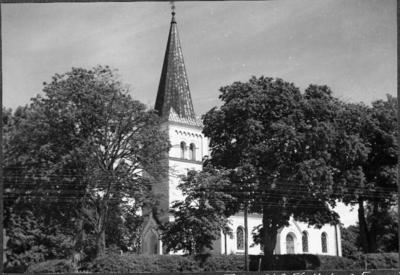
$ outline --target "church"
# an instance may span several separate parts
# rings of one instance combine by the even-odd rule
[[[159,223],[174,219],[168,212],[173,201],[182,199],[182,194],[177,188],[181,175],[186,174],[188,170],[202,170],[202,159],[209,155],[208,139],[202,134],[202,121],[195,115],[190,90],[177,28],[177,22],[173,10],[159,85],[155,104],[155,108],[162,119],[162,128],[169,136],[171,148],[168,154],[162,161],[167,169],[165,173],[161,172],[153,188],[154,193],[158,199],[157,217],[150,216],[145,225],[142,232],[142,254],[165,254],[160,236]],[[275,254],[316,254],[342,256],[340,226],[325,225],[321,228],[317,229],[304,223],[291,219],[289,226],[280,229],[277,238],[275,249]],[[221,233],[221,238],[214,243],[213,252],[224,254],[244,254],[245,246],[244,235],[244,217],[242,212],[230,217],[230,226],[233,233],[232,237]],[[261,215],[256,214],[248,214],[248,232],[262,223]],[[261,245],[254,245],[252,235],[248,234],[248,252],[253,255],[262,254]]]

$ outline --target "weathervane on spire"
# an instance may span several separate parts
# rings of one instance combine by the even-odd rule
[[[171,5],[172,14],[174,17],[175,13],[175,6],[174,1],[170,1]]]
[[[172,18],[171,23],[176,23],[175,18],[175,6],[174,1],[170,1],[171,5],[171,11],[172,9],[171,15],[172,13]]]

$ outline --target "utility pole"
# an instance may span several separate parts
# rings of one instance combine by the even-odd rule
[[[244,229],[245,233],[244,235],[245,257],[245,271],[248,271],[248,234],[248,203],[247,199],[249,198],[246,198],[244,208]]]
[[[398,76],[397,81],[397,143],[398,147],[397,172],[398,201],[397,205],[398,217],[398,243],[399,269],[400,267],[400,79]],[[397,6],[397,25],[399,26],[400,7],[396,0]],[[400,36],[400,32],[397,27],[397,38],[398,40]],[[398,61],[397,66],[397,72],[399,72],[400,70],[400,65]],[[397,54],[399,57],[400,52],[400,48],[398,45],[397,50]]]
[[[398,201],[397,205],[398,217],[398,243],[399,269],[400,267],[400,79],[398,76],[397,81],[397,144],[398,148],[397,169],[397,173]],[[397,25],[399,26],[400,7],[396,0],[397,10]],[[397,27],[397,38],[398,40],[400,36],[400,32]],[[400,70],[400,65],[398,61],[397,66],[397,72],[399,72]],[[398,45],[397,50],[397,54],[399,57],[400,52],[400,48]]]

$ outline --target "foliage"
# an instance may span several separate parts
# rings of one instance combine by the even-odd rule
[[[387,269],[398,268],[398,253],[371,253],[369,254],[359,254],[355,256],[347,258],[346,257],[326,256],[318,256],[321,262],[321,266],[317,269],[322,270],[344,270],[367,269]]]
[[[153,272],[192,272],[199,271],[199,268],[196,262],[190,258],[181,256],[163,255],[153,255],[149,256],[145,255],[140,255],[129,253],[125,253],[123,254],[108,254],[102,257],[97,258],[86,267],[87,271],[91,272],[114,273]]]
[[[47,273],[72,273],[77,271],[77,268],[71,261],[63,259],[58,259],[54,260],[50,260],[30,265],[27,270],[26,272],[29,273],[42,273],[40,274]]]
[[[113,273],[152,272],[200,272],[223,271],[244,271],[244,255],[235,255],[209,254],[208,256],[200,255],[192,257],[177,255],[139,255],[130,253],[118,254],[113,253],[96,259],[85,267],[82,271],[92,272]],[[286,255],[275,255],[269,259],[270,264],[265,266],[270,270],[358,270],[367,268],[370,269],[384,269],[397,268],[398,255],[394,253],[386,253],[381,254],[366,254],[351,258],[332,256],[306,254]],[[265,257],[261,255],[250,255],[248,259],[250,271],[259,271],[260,260]]]
[[[17,213],[21,210],[31,209],[36,216],[43,218],[46,224],[57,224],[74,235],[73,246],[78,253],[83,253],[86,244],[94,243],[97,255],[104,253],[106,241],[106,229],[112,234],[110,209],[117,208],[129,221],[116,223],[120,226],[126,226],[130,228],[115,239],[109,238],[109,242],[123,245],[121,239],[130,239],[125,233],[134,227],[131,216],[145,203],[152,200],[149,196],[152,176],[160,168],[158,160],[169,148],[168,138],[159,128],[159,117],[152,111],[148,111],[144,105],[130,97],[127,90],[108,67],[97,66],[91,70],[75,68],[64,74],[56,74],[50,83],[44,83],[44,95],[35,97],[29,106],[18,108],[12,118],[4,146],[5,158],[5,169],[6,211]],[[14,229],[5,224],[8,230]],[[136,234],[134,229],[130,234]],[[90,241],[94,236],[94,242]]]
[[[113,203],[110,208],[113,214],[110,218],[106,228],[106,243],[107,247],[114,246],[118,247],[118,250],[135,252],[140,252],[140,235],[143,223],[143,216],[139,215],[139,214],[128,209],[124,209],[116,203]]]
[[[23,270],[30,264],[44,261],[46,259],[50,259],[67,257],[72,246],[72,238],[65,234],[65,230],[62,230],[58,224],[49,225],[44,222],[42,217],[34,217],[32,212],[28,210],[17,214],[12,213],[10,214],[8,227],[14,229],[7,232],[8,239],[6,251],[7,262],[5,266],[8,270]]]
[[[333,198],[334,170],[332,156],[335,146],[336,133],[334,124],[337,111],[340,105],[328,87],[311,85],[303,94],[292,84],[282,80],[263,77],[257,78],[253,77],[246,83],[236,82],[220,89],[221,93],[220,98],[223,103],[221,107],[211,109],[204,117],[204,134],[210,138],[211,163],[218,168],[231,169],[231,194],[243,202],[249,202],[250,212],[262,213],[263,219],[262,241],[265,255],[272,255],[275,246],[278,229],[287,225],[290,217],[319,226],[325,223],[338,221],[338,215],[332,211],[329,205],[334,206],[336,202]]]
[[[354,258],[348,258],[344,257],[332,256],[319,255],[320,265],[317,269],[320,270],[356,270],[363,269],[363,265],[360,261],[360,259]]]
[[[393,208],[385,212],[380,215],[380,220],[377,226],[377,236],[376,234],[377,242],[377,252],[398,252],[399,247],[398,246],[399,242],[398,241],[398,213]],[[370,219],[367,217],[367,221]]]
[[[397,211],[393,209],[381,213],[379,217],[380,221],[376,226],[377,230],[376,237],[377,251],[381,253],[394,252],[398,252],[398,238],[397,215]],[[342,238],[342,250],[343,256],[348,257],[356,257],[361,254],[362,248],[360,237],[359,228],[358,224],[347,228],[342,228],[341,232]],[[375,219],[375,217],[371,217],[371,213],[367,212],[366,219],[369,224],[371,219]]]
[[[90,272],[116,272],[120,273],[125,272],[190,272],[213,271],[236,271],[244,269],[243,255],[226,255],[212,254],[205,258],[196,256],[192,257],[176,255],[137,255],[129,253],[125,253],[123,254],[110,254],[104,257],[98,258],[88,265],[86,269]]]
[[[212,243],[220,237],[221,231],[229,234],[228,219],[228,210],[225,202],[232,201],[232,197],[223,191],[231,186],[227,177],[227,173],[223,171],[219,171],[210,166],[205,166],[203,171],[199,172],[192,170],[184,177],[178,187],[185,198],[183,201],[175,201],[170,212],[175,216],[173,221],[166,224],[163,229],[162,239],[167,251],[177,251],[182,250],[191,254],[195,254],[204,253],[205,249],[212,249]]]
[[[381,269],[398,268],[398,260],[399,258],[398,253],[369,253],[371,254],[366,254],[362,255],[361,260],[366,265],[363,267],[370,269]]]
[[[244,269],[244,255],[233,255],[235,254],[228,255],[216,254],[212,254],[202,263],[201,264],[202,270],[207,272],[214,271],[243,271]]]
[[[359,254],[353,257],[326,256],[326,255],[299,254],[293,255],[275,255],[272,257],[273,265],[267,265],[268,269],[273,270],[349,270],[372,269],[389,269],[398,267],[398,254],[394,253],[380,253],[378,254]],[[264,256],[251,256],[250,260],[255,262],[254,257],[258,258]],[[252,270],[257,270],[253,268]]]
[[[397,103],[395,98],[388,96],[387,101],[381,100],[372,103],[372,108],[361,104],[344,104],[337,117],[339,137],[336,155],[338,171],[337,178],[341,184],[335,185],[336,193],[344,203],[358,206],[358,216],[361,247],[364,252],[376,252],[379,248],[379,237],[383,224],[382,217],[387,216],[395,203],[396,185],[396,167],[397,161],[396,118]]]
[[[349,257],[359,255],[361,252],[361,247],[359,237],[359,231],[358,226],[353,225],[346,228],[341,228],[341,237],[342,251],[342,255],[345,257]]]
[[[311,254],[289,254],[285,255],[275,255],[271,256],[255,255],[250,256],[250,270],[255,271],[260,269],[263,270],[314,270],[318,268],[320,264],[319,256]]]

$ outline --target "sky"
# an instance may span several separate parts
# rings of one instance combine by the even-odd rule
[[[218,104],[219,88],[237,81],[247,81],[252,75],[278,77],[293,83],[303,91],[310,84],[328,85],[336,96],[345,101],[370,103],[375,100],[383,99],[389,94],[396,95],[397,72],[396,0],[278,0],[272,1],[176,2],[176,18],[195,111],[199,116]],[[91,68],[97,65],[107,65],[118,70],[121,81],[129,86],[133,97],[150,106],[154,106],[171,19],[170,2],[131,2],[125,3],[40,3],[1,4],[2,33],[3,105],[12,109],[29,103],[30,99],[41,92],[44,82],[49,82],[54,74],[68,72],[73,67]]]

